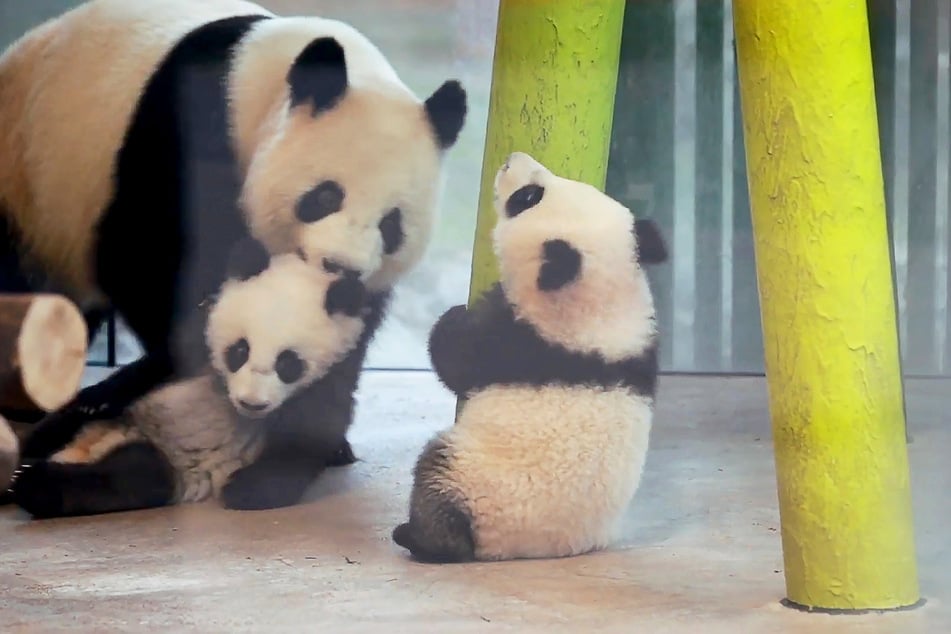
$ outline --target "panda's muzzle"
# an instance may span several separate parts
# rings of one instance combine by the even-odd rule
[[[261,412],[265,410],[269,407],[269,403],[266,402],[262,403],[250,402],[239,398],[239,403],[240,407],[249,412],[256,413]]]

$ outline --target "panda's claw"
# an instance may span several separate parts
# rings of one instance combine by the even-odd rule
[[[64,502],[62,493],[55,478],[51,479],[48,467],[50,463],[42,462],[22,466],[17,477],[10,490],[12,501],[36,519],[57,517],[64,514]]]

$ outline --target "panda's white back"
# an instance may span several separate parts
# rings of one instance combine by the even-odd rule
[[[652,401],[623,389],[603,389],[580,386],[493,386],[468,397],[456,424],[447,433],[453,456],[452,481],[444,483],[451,489],[462,492],[470,511],[478,559],[567,556],[605,547],[615,538],[617,526],[637,488],[645,461],[652,419]]]

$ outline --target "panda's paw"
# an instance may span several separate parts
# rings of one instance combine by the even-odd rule
[[[67,444],[85,423],[99,417],[95,412],[103,412],[104,408],[75,405],[68,405],[63,408],[52,412],[35,424],[23,440],[21,444],[21,455],[26,458],[37,459],[45,459]]]
[[[460,535],[444,534],[440,540],[434,535],[427,535],[427,531],[421,530],[411,522],[406,522],[397,526],[392,532],[391,537],[394,543],[408,551],[413,559],[420,563],[444,564],[449,563],[462,563],[475,561],[474,551],[471,540]]]
[[[36,519],[59,517],[65,515],[64,500],[59,482],[55,475],[55,464],[44,461],[40,461],[32,464],[25,464],[20,467],[15,480],[11,486],[11,495],[13,503],[20,507]]]
[[[292,464],[283,464],[269,462],[250,465],[234,473],[221,492],[221,501],[224,507],[233,510],[264,510],[292,506],[299,503],[309,485],[317,475],[314,471],[297,468]]]
[[[358,460],[353,451],[352,447],[349,442],[345,439],[340,446],[330,457],[327,462],[327,467],[338,467],[347,466],[353,464]]]

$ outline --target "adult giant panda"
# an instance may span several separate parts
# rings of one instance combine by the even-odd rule
[[[11,489],[14,502],[37,518],[97,514],[224,498],[234,494],[233,473],[255,461],[265,446],[267,432],[281,432],[288,420],[314,411],[313,388],[356,344],[364,327],[360,314],[365,297],[364,284],[356,277],[327,273],[290,253],[269,257],[263,246],[250,240],[237,243],[229,268],[229,276],[211,308],[207,324],[207,342],[211,354],[209,368],[198,375],[159,386],[131,404],[118,418],[87,422],[67,445],[45,459],[23,466]],[[310,459],[326,462],[345,436],[346,427],[316,429],[323,452]]]
[[[434,326],[430,339],[431,360],[440,380],[464,401],[456,425],[431,439],[416,462],[408,522],[395,528],[392,539],[421,560],[454,561],[566,556],[605,546],[611,541],[617,522],[637,489],[648,445],[657,370],[657,339],[653,298],[642,266],[666,260],[666,246],[651,220],[635,220],[628,209],[590,185],[558,177],[525,153],[513,153],[495,179],[497,220],[493,240],[500,268],[500,281],[470,309],[460,305],[447,311]]]
[[[338,21],[312,17],[281,17],[245,0],[91,0],[25,34],[0,57],[0,228],[10,239],[0,247],[0,292],[59,292],[81,306],[93,334],[107,311],[117,310],[142,344],[145,355],[102,381],[81,391],[71,403],[46,417],[23,443],[26,456],[41,457],[68,441],[86,419],[113,416],[157,384],[176,375],[188,375],[202,360],[199,351],[207,298],[221,283],[228,248],[250,232],[272,252],[299,251],[317,266],[358,272],[370,292],[364,334],[351,355],[334,369],[323,418],[352,417],[352,396],[369,342],[383,317],[392,285],[420,259],[430,237],[444,154],[456,141],[466,116],[466,94],[457,81],[447,81],[422,101],[406,87],[382,53],[355,29]],[[354,460],[346,442],[341,448],[341,463]],[[272,467],[284,461],[280,456],[265,461]]]

